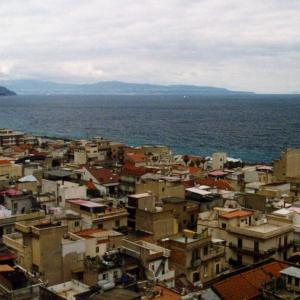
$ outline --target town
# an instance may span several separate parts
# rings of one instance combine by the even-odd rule
[[[300,149],[286,149],[270,164],[248,164],[239,159],[230,158],[223,152],[214,153],[209,157],[188,155],[173,155],[169,146],[159,145],[129,146],[99,137],[83,140],[73,140],[42,137],[7,129],[0,129],[0,299],[92,300],[115,299],[119,300],[222,299],[300,299]]]

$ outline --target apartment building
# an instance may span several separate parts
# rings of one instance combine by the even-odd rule
[[[2,147],[14,145],[19,145],[24,143],[24,133],[15,131],[8,129],[0,129],[0,146]]]
[[[121,228],[127,226],[127,219],[128,213],[125,208],[111,207],[106,206],[106,205],[82,199],[76,199],[72,200],[66,200],[66,207],[80,214],[82,221],[82,229],[94,228],[105,229],[109,230]]]
[[[258,212],[247,210],[234,210],[224,213],[220,213],[218,217],[217,227],[213,229],[213,237],[223,239],[228,245],[227,258],[231,264],[242,265],[248,265],[270,257],[281,260],[287,260],[292,252],[294,235],[293,231],[293,227],[291,223],[284,222],[277,217],[269,215],[265,216]]]
[[[163,209],[166,210],[172,210],[173,214],[176,219],[178,223],[178,231],[180,232],[184,229],[188,229],[195,228],[197,224],[197,220],[198,214],[200,210],[200,206],[198,202],[194,201],[189,201],[183,198],[175,197],[167,197],[169,198],[164,198],[162,199],[163,205]]]
[[[185,194],[185,188],[180,178],[181,177],[169,176],[163,176],[159,174],[148,173],[140,177],[140,181],[136,183],[136,193],[145,193],[151,191],[155,197],[159,200],[163,198],[170,197],[179,197],[184,198]]]
[[[40,220],[42,221],[18,222],[14,225],[17,232],[3,236],[3,242],[17,257],[17,261],[22,267],[31,272],[50,284],[56,284],[62,282],[63,278],[62,257],[62,246],[61,239],[67,232],[69,228],[65,225],[61,225],[60,222],[52,222],[49,220]]]
[[[176,276],[184,274],[189,281],[195,285],[200,285],[211,280],[220,274],[226,269],[225,254],[225,248],[221,245],[212,243],[212,239],[207,230],[205,230],[200,233],[192,232],[194,231],[185,230],[182,234],[178,236],[164,239],[159,243],[164,247],[171,250],[171,265],[175,270]]]
[[[150,280],[154,280],[157,282],[162,282],[169,287],[174,287],[175,281],[175,271],[169,268],[170,250],[154,244],[142,240],[136,241],[123,240],[122,252],[136,259],[138,259],[142,266],[143,270],[138,266],[136,266],[136,274],[138,278],[143,279],[141,272],[145,272],[146,279]]]
[[[0,265],[0,298],[3,300],[37,300],[41,299],[40,296],[40,287],[42,286],[42,282],[40,281],[31,274],[19,266],[12,267],[8,265]]]

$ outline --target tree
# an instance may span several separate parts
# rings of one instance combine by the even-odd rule
[[[188,155],[184,155],[182,158],[186,165],[187,165],[190,159]]]

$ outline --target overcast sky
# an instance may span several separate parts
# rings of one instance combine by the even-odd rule
[[[0,79],[34,78],[64,82],[88,83],[103,80],[115,80],[167,84],[192,84],[225,87],[238,90],[250,90],[260,92],[300,92],[300,0],[131,0],[0,0]]]

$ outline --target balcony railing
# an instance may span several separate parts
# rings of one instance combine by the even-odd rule
[[[254,248],[244,247],[239,247],[235,244],[233,243],[229,243],[229,248],[239,253],[250,256],[254,256],[261,259],[266,258],[276,253],[277,249],[275,248],[271,248],[266,251],[264,250],[255,250]]]
[[[209,251],[207,255],[203,256],[203,261],[207,261],[212,259],[216,257],[221,255],[225,255],[225,247],[216,247],[209,249]]]

